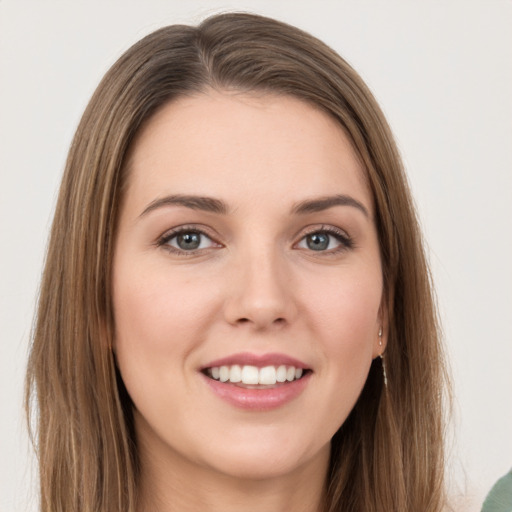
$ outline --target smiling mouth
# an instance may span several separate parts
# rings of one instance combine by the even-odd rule
[[[240,386],[255,388],[255,389],[289,383],[301,379],[310,372],[310,370],[288,365],[270,366],[259,367],[251,365],[238,365],[226,365],[206,368],[202,371],[206,376],[214,380],[224,383],[236,384]]]

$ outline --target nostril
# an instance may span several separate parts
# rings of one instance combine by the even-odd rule
[[[243,317],[241,318],[239,318],[236,323],[240,325],[242,324],[253,323],[249,318]],[[271,323],[275,325],[282,325],[286,323],[286,322],[285,318],[281,317],[278,318],[277,318],[272,322]]]

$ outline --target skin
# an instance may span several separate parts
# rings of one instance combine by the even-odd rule
[[[321,511],[331,439],[350,412],[364,385],[372,359],[384,351],[377,334],[383,322],[381,265],[372,202],[361,165],[342,129],[328,115],[297,99],[282,96],[210,91],[171,102],[158,112],[143,129],[133,146],[128,166],[129,180],[120,214],[113,269],[113,297],[116,326],[115,352],[122,378],[133,401],[138,448],[142,465],[140,510],[178,511]],[[223,401],[212,392],[200,370],[211,361],[241,352],[260,354],[279,352],[303,361],[311,371],[305,390],[283,406],[269,410],[245,410]],[[156,204],[161,198],[177,194],[212,197],[225,202],[228,212],[218,213],[176,204]],[[348,196],[363,206],[336,205],[316,211],[297,213],[293,208],[302,202],[337,194]],[[180,226],[205,232],[198,250],[184,250],[168,232]],[[334,228],[343,238],[329,235],[326,249],[310,249],[311,233]]]

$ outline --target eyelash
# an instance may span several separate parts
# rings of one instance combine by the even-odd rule
[[[169,252],[184,257],[197,255],[207,249],[200,249],[188,250],[178,249],[169,245],[170,241],[181,234],[192,233],[204,236],[211,240],[213,244],[217,244],[217,247],[223,247],[220,243],[216,242],[214,238],[203,229],[193,225],[184,225],[169,231],[164,234],[157,240],[156,245],[163,248]],[[293,246],[295,246],[309,236],[316,234],[325,234],[334,237],[340,244],[338,248],[316,252],[325,255],[334,255],[354,248],[354,242],[345,232],[332,226],[320,226],[311,228],[303,234],[298,242]],[[310,252],[315,253],[315,251],[311,249]]]

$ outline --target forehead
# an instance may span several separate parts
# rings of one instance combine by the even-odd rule
[[[270,196],[299,201],[306,196],[340,193],[358,195],[372,210],[372,203],[363,166],[341,126],[328,114],[294,97],[278,95],[210,91],[206,93],[180,98],[167,104],[153,116],[140,132],[132,148],[128,165],[128,195],[137,195],[140,200],[149,201],[167,193],[217,195],[227,199],[240,200],[245,197]]]

